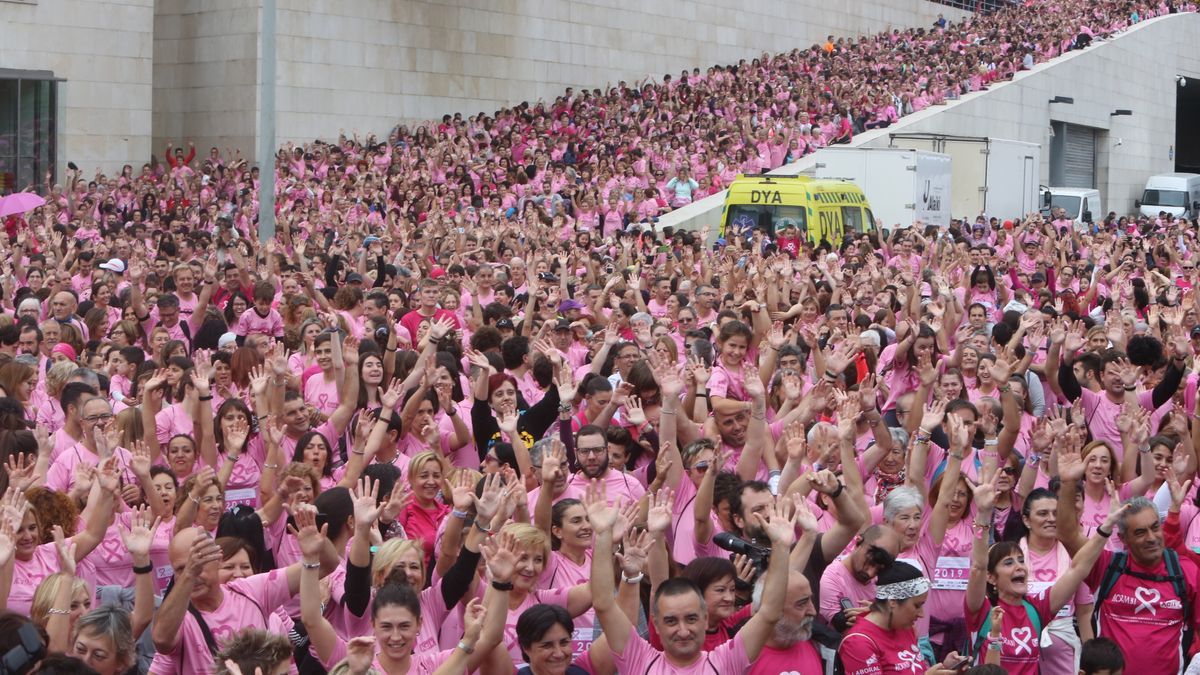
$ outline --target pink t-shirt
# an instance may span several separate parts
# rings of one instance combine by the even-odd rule
[[[645,494],[645,489],[637,479],[625,472],[610,468],[606,473],[603,479],[606,489],[606,497],[610,503],[615,503],[618,497],[622,498],[628,503],[635,502],[641,499]],[[584,493],[590,481],[583,473],[579,472],[573,475],[568,484],[568,490],[573,488],[580,494]]]
[[[1121,410],[1121,405],[1112,402],[1104,392],[1097,393],[1085,388],[1081,393],[1085,418],[1094,440],[1106,441],[1114,449],[1119,453],[1122,446],[1120,435],[1116,422]],[[1153,391],[1146,391],[1136,395],[1136,403],[1147,410],[1153,411]]]
[[[875,600],[875,584],[874,579],[864,585],[854,578],[847,564],[847,560],[843,559],[827,566],[820,580],[820,601],[819,614],[827,621],[831,621],[833,616],[841,611],[840,601],[844,598],[848,598],[854,607],[862,607],[864,601],[871,602]]]
[[[281,316],[275,309],[270,310],[265,317],[260,315],[256,307],[250,307],[240,315],[237,323],[236,334],[243,337],[253,334],[260,334],[282,339],[284,335],[284,324]]]
[[[1041,651],[1040,639],[1023,604],[1015,605],[1000,600],[999,604],[1004,608],[1004,619],[1001,637],[1003,641],[1000,665],[1012,675],[1038,675]],[[973,641],[986,620],[988,612],[996,604],[986,603],[973,612],[967,608],[964,601],[964,610],[967,622],[967,627]],[[1026,599],[1037,612],[1041,626],[1045,626],[1051,618],[1048,593],[1044,590],[1036,595],[1027,595]],[[986,655],[985,649],[977,661],[981,664]]]
[[[779,648],[764,646],[759,656],[752,664],[746,675],[783,675],[788,673],[819,674],[824,672],[824,665],[817,650],[810,641],[806,640],[785,648]]]
[[[729,369],[719,361],[714,366],[708,384],[708,389],[710,396],[726,398],[741,401],[750,400],[744,389],[744,377],[742,372]]]
[[[1179,672],[1181,661],[1181,633],[1184,619],[1182,604],[1177,597],[1170,581],[1151,581],[1126,574],[1120,575],[1104,602],[1098,607],[1100,634],[1114,640],[1126,654],[1152,654],[1156,658],[1140,660],[1139,675],[1173,675]],[[1085,581],[1090,588],[1097,589],[1114,554],[1107,550],[1102,552]],[[1194,594],[1200,586],[1200,575],[1195,564],[1188,557],[1180,556],[1180,563],[1189,593]],[[1154,568],[1142,567],[1131,556],[1127,561],[1129,571],[1145,575],[1157,575],[1166,579],[1166,564],[1162,559]]]
[[[231,581],[223,587],[221,604],[214,611],[201,613],[218,647],[222,647],[224,642],[245,628],[269,630],[268,617],[271,610],[287,602],[291,597],[285,570],[279,569],[269,572]],[[188,613],[184,617],[180,630],[180,639],[175,648],[165,655],[179,665],[179,671],[187,675],[214,672],[212,656],[197,621]]]
[[[695,501],[697,494],[697,489],[691,481],[684,476],[675,492],[673,513],[675,514],[675,520],[670,535],[674,560],[681,565],[685,565],[698,557],[727,555],[710,540],[705,544],[697,543],[695,532]],[[723,530],[716,513],[711,513],[710,518],[712,522],[714,534]]]
[[[738,635],[711,651],[702,651],[692,664],[685,666],[678,666],[671,664],[663,653],[655,649],[637,633],[636,628],[631,624],[627,643],[623,652],[619,654],[614,650],[612,654],[613,662],[619,673],[636,673],[644,675],[696,675],[716,673],[729,675],[746,672],[751,664],[747,656],[742,636]]]
[[[550,559],[539,581],[539,587],[551,589],[568,589],[577,585],[588,583],[590,578],[592,557],[589,549],[582,564],[577,564],[557,551],[552,552]],[[573,619],[574,629],[572,640],[573,659],[579,659],[586,654],[591,645],[601,634],[593,609],[589,609]]]
[[[885,673],[911,673],[915,675],[923,674],[928,667],[918,645],[917,632],[910,628],[902,630],[886,630],[869,621],[864,614],[854,625],[843,639],[839,651],[847,675],[881,675]]]
[[[318,373],[309,378],[304,386],[304,400],[315,407],[324,414],[329,415],[337,408],[340,400],[336,379],[326,380],[324,373]],[[347,374],[348,377],[354,374]]]

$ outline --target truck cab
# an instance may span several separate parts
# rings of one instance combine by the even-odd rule
[[[1085,229],[1098,220],[1102,220],[1106,214],[1103,208],[1102,199],[1098,190],[1085,188],[1045,187],[1042,190],[1042,206],[1040,211],[1044,218],[1051,220],[1054,209],[1061,208],[1065,213],[1066,217],[1072,220],[1077,229]]]
[[[1196,218],[1200,211],[1200,174],[1184,173],[1170,173],[1152,176],[1148,179],[1141,198],[1135,202],[1140,215],[1153,218],[1164,212],[1176,217]]]
[[[850,181],[833,179],[815,179],[805,176],[759,175],[739,175],[728,188],[721,222],[720,237],[747,236],[753,229],[761,229],[770,239],[775,237],[776,229],[785,225],[795,226],[801,235],[815,246],[826,244],[834,248],[841,246],[844,237],[876,231],[875,219],[865,195],[857,185]]]

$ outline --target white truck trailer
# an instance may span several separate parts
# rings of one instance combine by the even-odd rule
[[[950,209],[953,217],[971,222],[981,214],[1002,219],[1019,219],[1038,210],[1041,206],[1039,196],[1040,146],[1034,143],[985,137],[971,137],[924,133],[896,133],[890,135],[890,147],[932,151],[950,156],[953,169],[954,190],[950,199]]]
[[[951,218],[950,201],[952,193],[951,158],[944,154],[929,151],[893,148],[829,147],[821,151],[820,159],[814,164],[815,178],[841,178],[850,180],[862,189],[871,205],[875,218],[883,228],[892,230],[910,227],[916,224],[949,227]]]

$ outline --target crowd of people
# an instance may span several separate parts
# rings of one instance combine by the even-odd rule
[[[1172,675],[1192,664],[1200,575],[1200,499],[1196,487],[1200,368],[1200,227],[1187,218],[1110,217],[1083,229],[1061,214],[989,214],[942,231],[910,227],[849,233],[843,242],[778,241],[762,230],[726,239],[654,226],[657,214],[718,189],[739,173],[759,171],[976,88],[1144,18],[1193,6],[1069,0],[1018,5],[962,22],[829,43],[724,68],[576,94],[483,116],[395,130],[385,142],[355,137],[283,149],[277,158],[278,236],[257,239],[258,172],[235,152],[168,147],[162,161],[87,181],[74,168],[38,210],[5,219],[0,245],[0,662],[2,673],[505,673],[925,673],[1116,674],[1139,655],[1136,673]]]

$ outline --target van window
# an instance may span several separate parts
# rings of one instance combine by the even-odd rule
[[[865,223],[867,232],[875,230],[875,219],[871,210],[867,208],[864,208],[865,216]]]
[[[796,225],[802,236],[807,236],[807,223],[805,207],[799,206],[790,206],[778,205],[774,206],[739,204],[729,206],[726,224],[726,237],[743,235],[755,227],[764,227],[770,236],[775,237],[776,228],[781,221],[789,220]]]
[[[1051,214],[1054,208],[1062,208],[1065,212],[1068,219],[1075,219],[1080,215],[1081,197],[1065,195],[1053,194],[1051,200]]]
[[[864,232],[864,224],[861,207],[841,206],[844,231],[847,234],[859,234]]]
[[[1143,194],[1141,201],[1145,205],[1183,208],[1187,208],[1187,193],[1184,191],[1152,189],[1146,189]]]

